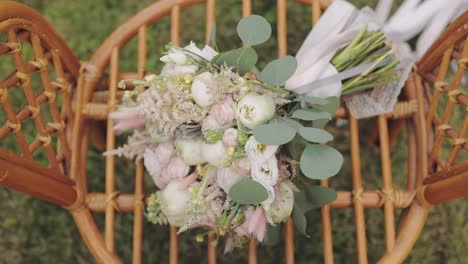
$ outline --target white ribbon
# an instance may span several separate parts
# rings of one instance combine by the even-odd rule
[[[393,46],[395,50],[399,50],[398,57],[401,61],[413,60],[421,56],[426,51],[456,14],[466,10],[468,0],[451,0],[449,5],[446,0],[406,0],[392,17],[386,22],[394,0],[380,0],[375,12],[367,8],[358,10],[348,2],[341,0],[335,0],[311,31],[296,55],[298,66],[296,72],[286,83],[286,88],[299,94],[319,97],[340,96],[342,91],[341,81],[361,73],[367,69],[366,65],[338,73],[330,62],[333,56],[339,48],[344,47],[352,41],[366,23],[369,30],[383,30],[388,38],[394,41]],[[399,63],[400,80],[371,91],[348,96],[345,100],[350,110],[358,119],[392,111],[397,98],[411,67],[411,63]],[[411,39],[423,31],[418,41],[416,54],[413,55],[404,41]]]

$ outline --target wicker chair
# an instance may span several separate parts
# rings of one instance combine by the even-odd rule
[[[109,37],[86,63],[81,63],[49,24],[39,14],[27,7],[14,2],[0,2],[0,57],[11,57],[12,72],[0,81],[0,100],[3,110],[5,123],[0,125],[0,142],[7,137],[15,137],[19,151],[15,152],[2,144],[0,148],[0,185],[58,204],[70,211],[88,248],[99,263],[122,263],[114,251],[114,225],[115,213],[134,213],[133,240],[133,263],[141,263],[143,213],[145,198],[143,187],[144,168],[142,162],[137,163],[135,174],[135,193],[121,195],[115,188],[115,157],[107,156],[105,163],[105,192],[89,193],[87,189],[86,166],[88,148],[92,138],[95,144],[109,150],[115,147],[115,135],[112,129],[98,130],[95,125],[97,120],[111,129],[113,122],[106,116],[118,104],[121,94],[117,89],[117,82],[124,78],[141,78],[147,73],[145,67],[147,59],[146,29],[166,15],[171,17],[170,35],[172,42],[179,43],[181,9],[202,3],[206,3],[206,40],[215,18],[215,0],[161,0],[140,12],[120,27]],[[362,182],[359,137],[359,122],[342,106],[335,116],[349,120],[350,157],[352,162],[352,185],[346,190],[339,190],[337,200],[321,209],[322,217],[323,249],[325,263],[333,263],[332,231],[330,211],[353,207],[355,216],[357,257],[359,263],[367,263],[367,252],[364,208],[384,209],[386,250],[379,263],[401,263],[408,254],[422,229],[431,207],[468,194],[468,161],[459,157],[459,152],[467,150],[468,113],[463,112],[463,124],[451,124],[454,108],[468,109],[468,97],[461,92],[461,81],[468,64],[468,13],[465,13],[452,24],[417,64],[408,81],[394,112],[374,118],[376,126],[370,138],[379,143],[383,186],[378,190],[365,189]],[[407,128],[408,162],[406,189],[393,189],[390,151],[393,142],[402,128]],[[138,43],[137,71],[129,73],[119,71],[119,56],[122,49],[134,37]],[[278,56],[285,55],[287,50],[286,0],[277,0]],[[294,263],[293,220],[285,222],[285,263]],[[303,4],[313,6],[312,23],[317,22],[321,11],[332,1],[300,0]],[[178,263],[177,228],[170,230],[170,263]],[[105,231],[101,236],[91,212],[105,213]],[[252,240],[248,247],[248,263],[257,263],[257,243]],[[10,98],[13,93],[22,93],[25,99],[24,104],[16,107]],[[34,90],[30,80],[36,74],[42,81],[43,90]],[[22,128],[27,122],[37,130],[37,135],[24,135]],[[216,263],[216,248],[207,245],[209,263]],[[251,14],[251,0],[243,0],[242,16]],[[50,164],[45,165],[37,162],[37,151],[44,152]],[[34,58],[28,62],[24,60],[23,50],[32,47]],[[457,62],[455,75],[448,78],[448,69],[453,59]],[[395,226],[395,209],[402,209],[399,225]],[[321,185],[327,186],[329,181],[322,181]]]

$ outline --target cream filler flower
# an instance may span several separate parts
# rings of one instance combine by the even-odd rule
[[[241,123],[246,127],[252,129],[257,126],[266,123],[273,118],[275,111],[275,105],[274,101],[272,97],[267,95],[260,95],[256,93],[252,92],[244,96],[238,103],[237,111],[237,115]]]

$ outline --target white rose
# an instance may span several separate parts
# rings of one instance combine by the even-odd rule
[[[270,96],[266,95],[261,95],[252,92],[246,95],[239,101],[237,111],[237,115],[241,123],[248,128],[252,129],[259,125],[264,124],[274,117],[275,109],[275,105],[273,100]]]
[[[202,148],[202,153],[204,160],[205,160],[212,165],[216,167],[220,168],[224,167],[224,164],[227,156],[227,152],[225,147],[222,141],[217,141],[217,142],[213,144],[203,143]]]
[[[191,193],[187,190],[180,187],[181,183],[177,181],[171,181],[161,193],[160,200],[161,209],[167,217],[170,224],[176,226],[180,226],[184,225],[187,221],[186,207],[191,198]]]
[[[200,140],[176,139],[178,140],[175,141],[175,145],[180,157],[182,158],[187,165],[197,165],[206,162],[203,157],[202,152],[202,148],[203,142]]]
[[[242,177],[233,170],[228,168],[219,168],[217,171],[217,184],[227,193],[229,193],[230,188],[239,181],[240,181]]]
[[[271,217],[274,222],[279,223],[287,220],[291,214],[293,209],[294,201],[294,193],[290,185],[285,182],[281,182],[276,189],[275,198],[273,202],[269,208],[269,212]]]
[[[214,102],[213,103],[214,98],[213,94],[210,90],[214,83],[212,74],[209,72],[205,72],[195,77],[191,87],[191,92],[195,102],[200,106],[203,107],[207,107],[211,106]]]
[[[218,54],[214,49],[207,45],[206,44],[202,51],[196,46],[194,42],[189,42],[191,43],[184,48],[185,49],[198,55],[209,61],[211,61],[212,58]]]
[[[253,179],[266,185],[274,186],[278,180],[279,174],[277,160],[275,156],[271,156],[267,161],[260,163],[253,163],[251,167],[251,174]]]
[[[246,143],[245,148],[245,152],[248,158],[251,163],[262,163],[266,161],[271,157],[274,156],[278,148],[278,146],[274,145],[267,145],[261,144],[255,140],[254,136],[251,136],[247,142]]]

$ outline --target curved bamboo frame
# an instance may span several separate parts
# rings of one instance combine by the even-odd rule
[[[0,128],[0,140],[9,133],[14,133],[23,152],[22,157],[10,153],[0,148],[0,184],[64,206],[70,210],[86,244],[99,263],[121,263],[120,259],[114,254],[114,217],[117,208],[121,212],[134,212],[133,263],[141,263],[142,222],[145,199],[143,191],[143,165],[140,161],[135,168],[135,194],[120,194],[115,190],[114,157],[106,157],[106,189],[104,193],[88,193],[85,168],[90,136],[109,150],[114,148],[115,135],[112,129],[107,129],[106,135],[96,133],[96,120],[105,120],[107,128],[113,127],[112,120],[106,119],[107,113],[115,107],[121,95],[116,89],[117,80],[130,77],[142,78],[146,74],[146,29],[164,16],[171,15],[171,41],[178,44],[180,37],[180,10],[195,4],[206,3],[206,40],[215,19],[215,0],[162,0],[143,10],[120,27],[105,41],[88,62],[80,66],[75,56],[48,23],[36,12],[22,5],[12,2],[0,2],[0,32],[8,30],[8,44],[0,43],[0,54],[13,53],[18,71],[0,84],[0,99],[4,97],[10,87],[17,83],[21,83],[27,95],[31,89],[25,77],[38,71],[47,90],[36,98],[29,97],[27,105],[15,114],[7,99],[0,101],[8,114],[8,123]],[[332,230],[330,212],[334,208],[354,208],[359,263],[367,263],[364,208],[383,208],[385,215],[386,251],[379,263],[401,263],[410,251],[423,227],[431,206],[468,194],[461,184],[468,184],[468,166],[467,162],[455,163],[458,152],[468,149],[465,138],[468,128],[467,114],[459,131],[449,125],[449,118],[457,104],[467,108],[468,97],[458,92],[462,74],[467,65],[468,51],[467,33],[468,13],[453,23],[419,63],[406,84],[403,96],[406,101],[400,102],[392,113],[375,118],[377,131],[370,138],[380,142],[383,184],[382,190],[364,190],[360,166],[359,121],[353,118],[342,106],[335,116],[349,119],[353,185],[351,191],[339,191],[337,200],[322,208],[322,224],[325,263],[333,263]],[[391,144],[404,124],[408,132],[408,157],[407,190],[393,190],[390,154]],[[13,44],[29,40],[33,46],[37,60],[51,62],[58,75],[69,84],[78,86],[76,90],[62,89],[67,99],[61,107],[51,99],[60,87],[49,80],[37,61],[26,64],[22,63],[18,47]],[[46,101],[53,110],[62,109],[67,133],[52,129],[42,129],[42,122],[33,109]],[[119,52],[135,36],[138,40],[137,72],[133,73],[119,73]],[[277,0],[278,14],[278,56],[284,56],[287,50],[287,4],[287,0]],[[30,146],[25,144],[20,128],[20,123],[29,118],[34,118],[40,133],[38,140]],[[285,222],[285,263],[294,263],[293,220]],[[31,151],[45,146],[50,153],[51,167],[47,168],[34,162]],[[331,3],[327,0],[296,0],[312,6],[312,23],[316,23],[323,8]],[[54,159],[53,150],[44,144],[47,135],[61,134],[59,152],[63,156]],[[170,228],[170,263],[178,263],[178,250],[176,228]],[[453,84],[449,85],[445,82],[448,65],[452,57],[459,61],[459,67]],[[449,138],[455,142],[446,161],[439,160],[443,138]],[[105,236],[101,235],[90,212],[105,212]],[[441,96],[446,93],[450,100],[440,121],[435,110]],[[257,244],[253,239],[249,244],[249,263],[257,263]],[[242,16],[251,14],[252,5],[251,0],[243,0]],[[404,208],[399,226],[395,227],[394,208]],[[216,263],[216,249],[208,245],[208,263]],[[71,108],[71,96],[73,92],[76,104]],[[108,67],[110,73],[108,78],[103,74]],[[431,85],[436,87],[433,95],[430,90]],[[327,186],[329,181],[322,181],[320,185]],[[424,107],[426,103],[430,106],[427,112]],[[109,87],[102,90],[103,83]]]

